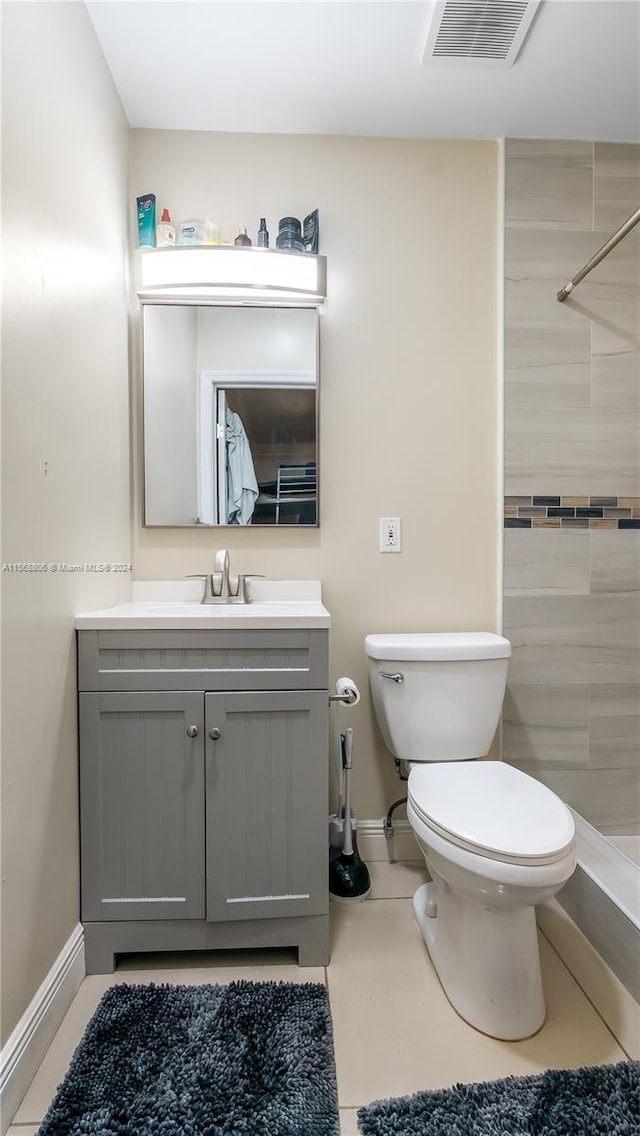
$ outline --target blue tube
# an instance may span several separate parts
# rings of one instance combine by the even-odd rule
[[[138,247],[156,247],[156,198],[154,194],[147,194],[137,198]]]

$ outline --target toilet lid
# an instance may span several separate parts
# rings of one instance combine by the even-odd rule
[[[570,810],[553,792],[540,782],[502,761],[482,761],[437,763],[411,766],[407,793],[415,812],[426,824],[449,840],[478,854],[510,862],[547,863],[560,859],[571,847],[575,834],[575,826]]]

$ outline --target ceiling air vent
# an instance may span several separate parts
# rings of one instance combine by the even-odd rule
[[[426,65],[439,65],[476,67],[511,67],[515,61],[536,13],[540,0],[467,0],[438,0],[428,34],[422,61]]]

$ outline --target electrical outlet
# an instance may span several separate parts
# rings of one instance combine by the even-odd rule
[[[401,522],[399,517],[380,518],[379,548],[380,552],[401,552]]]

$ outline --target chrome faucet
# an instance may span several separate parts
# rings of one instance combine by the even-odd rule
[[[251,573],[240,574],[236,577],[230,576],[230,560],[228,550],[223,549],[216,552],[214,560],[214,573],[189,575],[185,578],[196,578],[204,581],[204,585],[201,604],[246,604],[250,602],[245,582],[249,578],[262,578],[259,574]]]
[[[218,596],[223,600],[227,600],[231,597],[229,572],[230,560],[228,550],[223,549],[216,552],[214,560],[213,587],[214,594]]]

